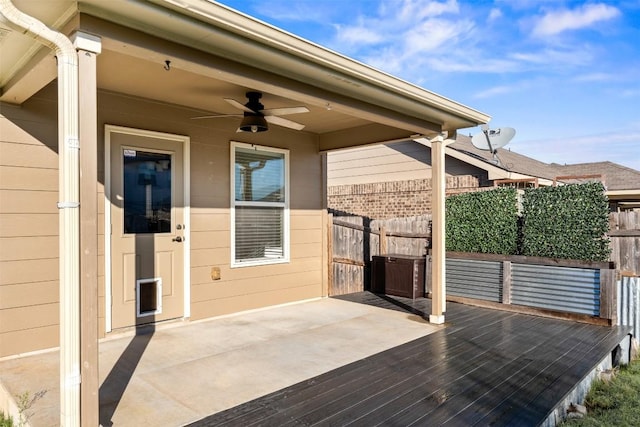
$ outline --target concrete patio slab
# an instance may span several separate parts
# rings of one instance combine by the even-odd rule
[[[101,424],[105,426],[179,426],[232,407],[434,332],[443,327],[431,325],[419,316],[335,299],[322,299],[229,316],[206,321],[163,325],[144,335],[122,334],[100,342],[100,376]],[[31,427],[57,426],[59,417],[59,352],[52,351],[0,361],[0,384],[12,398],[27,392],[37,397],[27,412]]]

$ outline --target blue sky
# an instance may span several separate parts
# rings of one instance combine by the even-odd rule
[[[528,0],[439,0],[221,0],[224,4],[273,25],[492,116],[491,128],[513,126],[518,133],[507,148],[542,161],[568,164],[608,160],[640,170],[640,0],[598,1]],[[471,134],[479,132],[479,127],[463,131]]]

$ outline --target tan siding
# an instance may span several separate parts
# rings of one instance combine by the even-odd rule
[[[322,247],[316,242],[311,243],[292,244],[291,249],[291,260],[297,260],[303,258],[316,258],[322,256]]]
[[[0,357],[8,355],[51,347],[58,345],[59,292],[58,277],[58,181],[57,130],[55,89],[54,85],[19,107],[1,105],[0,122]]]
[[[308,286],[287,289],[286,293],[279,290],[271,292],[265,292],[253,294],[251,299],[244,295],[227,298],[200,301],[192,303],[192,319],[196,320],[209,317],[223,315],[240,311],[248,310],[307,299],[318,297],[317,285],[313,284]]]
[[[55,347],[59,346],[59,329],[57,324],[32,329],[0,333],[0,357],[3,357],[32,351],[36,349],[43,349]]]
[[[0,166],[0,181],[3,189],[16,190],[21,190],[58,191],[58,174],[57,169],[41,169],[24,167]]]
[[[35,214],[48,213],[57,213],[58,193],[51,191],[31,191],[9,190],[0,190],[0,214],[11,213],[24,214],[37,213]]]
[[[0,145],[0,157],[3,166],[17,166],[29,168],[40,168],[57,170],[58,164],[57,152],[50,147],[42,145],[37,145],[1,142]]]
[[[191,251],[191,263],[192,267],[214,266],[218,266],[221,264],[229,264],[230,260],[230,253],[228,247],[223,247],[221,248],[216,248],[196,249]]]
[[[55,118],[51,121],[52,114],[56,114],[56,104],[51,105],[48,111],[42,111],[36,115],[32,114],[27,117],[23,114],[33,110],[34,106],[39,100],[35,97],[20,107],[7,106],[7,104],[2,104],[0,108],[0,127],[3,131],[0,135],[0,142],[7,143],[16,143],[26,145],[33,145],[37,147],[50,147],[53,151],[57,151],[58,140],[57,125]],[[46,96],[47,88],[42,93]],[[18,158],[25,158],[22,155]]]
[[[4,285],[0,286],[0,310],[28,305],[29,306],[35,306],[45,304],[57,303],[59,296],[59,281],[49,281],[47,282],[38,282]],[[25,298],[26,294],[30,298]]]
[[[191,142],[191,228],[188,235],[192,248],[191,286],[192,318],[196,319],[322,296],[322,206],[321,165],[315,136],[304,133],[289,131],[275,126],[263,135],[237,134],[228,121],[191,121],[194,111],[130,98],[111,93],[99,93],[98,204],[99,246],[99,324],[102,337],[105,325],[104,251],[104,139],[103,130],[105,123],[190,136]],[[2,356],[56,346],[58,342],[57,284],[58,276],[57,244],[58,222],[55,85],[51,85],[19,108],[2,106],[0,121],[0,249],[0,337]],[[230,268],[230,176],[229,153],[230,141],[241,141],[290,150],[291,259],[289,263],[252,267]],[[222,279],[217,281],[211,279],[211,267],[220,267]],[[7,341],[20,344],[6,346]]]
[[[415,142],[402,142],[397,144],[380,145],[339,151],[328,154],[327,172],[328,176],[328,186],[370,183],[375,182],[408,180],[420,178],[417,174],[426,174],[430,168],[430,153],[429,149]]]
[[[58,213],[41,214],[40,213],[30,214],[22,213],[2,214],[0,224],[0,237],[44,236],[58,236]]]
[[[25,306],[0,310],[0,322],[3,326],[3,331],[10,332],[32,329],[54,325],[58,323],[59,311],[59,306],[57,302],[55,303],[37,305],[38,315],[34,317],[34,306]]]
[[[57,257],[58,251],[59,240],[57,236],[49,236],[45,237],[18,237],[0,238],[0,262],[9,261],[48,259]]]
[[[327,155],[327,163],[328,187],[386,182],[406,181],[420,179],[430,179],[431,161],[430,148],[412,141],[358,148],[333,152]],[[446,162],[446,174],[455,176],[466,175],[481,177],[487,177],[487,171],[447,155]]]
[[[200,285],[194,289],[198,292],[202,300],[221,299],[256,293],[272,292],[286,290],[293,288],[309,286],[315,284],[318,279],[319,272],[298,272],[285,275],[278,275],[278,281],[272,280],[265,280],[265,283],[258,285],[255,281],[250,278],[238,280],[234,281],[233,286],[217,286],[217,284],[212,286]]]
[[[100,93],[100,122],[190,136],[191,143],[191,229],[189,235],[191,246],[191,283],[192,319],[199,319],[235,311],[250,309],[321,296],[322,256],[322,220],[321,165],[315,137],[301,132],[293,132],[273,126],[268,132],[259,135],[237,134],[227,120],[192,121],[188,118],[196,114],[186,109],[163,106],[105,93]],[[292,185],[290,195],[291,221],[291,263],[264,266],[234,268],[230,267],[230,151],[230,141],[246,142],[290,150],[290,177]],[[210,279],[213,266],[221,269],[221,280]]]
[[[0,262],[0,285],[39,282],[58,280],[58,258],[51,259],[10,261]],[[28,298],[27,293],[24,297]]]
[[[216,209],[196,208],[192,208],[191,213],[191,229],[193,232],[208,231],[214,231],[229,230],[230,226],[230,217],[228,209]]]
[[[292,230],[291,235],[291,244],[306,243],[322,243],[322,229],[313,229],[311,230]]]
[[[191,236],[191,249],[193,250],[211,248],[229,248],[230,234],[228,230],[224,230],[222,231],[192,231]]]

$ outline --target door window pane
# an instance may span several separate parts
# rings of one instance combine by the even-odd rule
[[[123,152],[124,174],[123,178],[124,188],[124,234],[141,233],[162,233],[171,231],[171,154],[156,153],[125,149]]]

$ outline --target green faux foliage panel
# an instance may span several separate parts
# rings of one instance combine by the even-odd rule
[[[513,254],[517,252],[518,229],[517,196],[516,190],[512,188],[499,188],[488,191],[469,193],[451,196],[446,199],[446,250],[451,251],[501,254]]]
[[[522,255],[594,261],[608,261],[610,251],[609,242],[605,235],[608,231],[608,202],[601,182],[532,189],[526,190],[523,202],[522,235]]]

